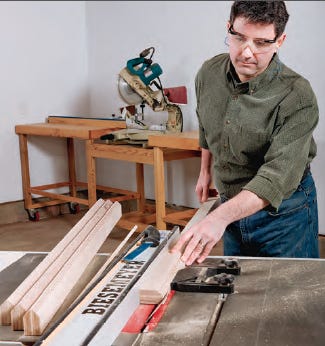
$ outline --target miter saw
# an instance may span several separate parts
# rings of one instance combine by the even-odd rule
[[[159,64],[153,63],[152,58],[155,50],[153,46],[142,51],[138,57],[128,60],[126,66],[119,72],[118,87],[120,95],[125,102],[129,105],[139,105],[142,109],[142,119],[140,114],[131,114],[127,110],[124,115],[126,120],[126,129],[120,130],[112,133],[112,140],[146,141],[149,134],[156,134],[160,132],[181,132],[183,127],[183,119],[181,110],[179,106],[170,102],[165,94],[159,77],[163,71]],[[158,112],[168,111],[168,120],[163,124],[150,126],[143,121],[143,109],[145,104],[149,105],[153,111]],[[148,54],[151,57],[147,58]]]

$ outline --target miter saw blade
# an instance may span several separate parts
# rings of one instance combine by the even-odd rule
[[[137,94],[121,76],[119,76],[118,81],[118,88],[120,95],[124,101],[130,105],[136,105],[142,103],[143,100],[141,96]]]

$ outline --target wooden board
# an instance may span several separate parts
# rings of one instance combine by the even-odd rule
[[[119,120],[110,118],[87,118],[83,117],[63,116],[58,116],[50,115],[47,119],[48,123],[57,124],[70,124],[74,125],[95,126],[109,128],[126,128],[126,123],[124,119]]]
[[[51,123],[37,123],[33,124],[23,124],[15,126],[15,133],[21,135],[30,135],[43,136],[63,138],[74,138],[87,140],[90,139],[97,139],[101,136],[106,134],[112,132],[112,128],[110,127],[88,126],[71,124]]]
[[[182,253],[179,252],[172,254],[168,250],[173,246],[180,236],[180,232],[178,230],[171,238],[166,246],[152,263],[137,284],[139,286],[140,302],[143,304],[159,304],[169,291],[171,282],[178,270],[182,269],[186,266],[180,259]],[[190,227],[201,220],[206,216],[213,206],[218,205],[218,201],[215,197],[202,204],[188,223],[182,232],[186,232]]]
[[[77,233],[73,239],[69,242],[61,253],[50,263],[45,271],[24,295],[11,311],[11,324],[13,330],[23,330],[23,316],[51,282],[68,260],[70,260],[80,246],[97,224],[100,222],[107,212],[107,209],[111,207],[113,203],[111,201],[107,201],[101,205],[102,201],[98,201],[97,205],[100,205],[94,214],[91,218],[87,217],[88,222],[84,226],[81,222],[82,227],[77,227],[71,230],[67,235],[70,239],[73,234]],[[72,235],[68,234],[73,231]],[[57,253],[55,249],[53,251]]]
[[[140,304],[159,304],[165,296],[170,291],[170,283],[179,269],[183,269],[185,265],[180,259],[181,254],[179,253],[170,254],[169,249],[180,236],[179,228],[168,241],[165,247],[161,251],[148,268],[137,284],[139,288]]]
[[[181,149],[190,150],[200,151],[199,140],[199,136],[198,131],[186,131],[188,132],[171,133],[152,135],[148,135],[148,144],[149,146]]]
[[[69,232],[53,249],[39,265],[33,271],[2,304],[0,307],[0,323],[3,325],[9,325],[11,322],[11,311],[14,307],[44,274],[49,266],[63,253],[65,249],[70,243],[79,233],[91,219],[95,214],[100,207],[104,204],[104,200],[98,200],[96,203],[85,215]]]
[[[81,276],[86,267],[93,258],[121,216],[121,206],[117,201],[113,205],[108,207],[105,215],[97,224],[75,252],[63,266],[59,272],[24,316],[23,320],[24,324],[24,331],[25,335],[41,335],[71,289]]]

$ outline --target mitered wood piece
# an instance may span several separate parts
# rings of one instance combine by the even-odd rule
[[[170,284],[178,270],[182,269],[186,266],[180,259],[182,253],[178,252],[173,254],[168,251],[173,246],[180,236],[180,232],[177,230],[169,240],[167,245],[158,255],[148,268],[147,270],[137,284],[139,288],[140,299],[140,303],[145,304],[158,304],[170,290]],[[202,204],[188,223],[182,232],[186,232],[190,227],[204,218],[218,199],[212,198]]]
[[[172,254],[168,251],[171,246],[180,235],[179,229],[172,236],[168,241],[167,245],[165,246],[154,260],[140,279],[137,284],[139,288],[140,304],[159,304],[161,301],[170,290],[170,283],[176,274],[178,270],[183,269],[185,265],[180,259],[181,254],[179,252]]]
[[[220,203],[220,198],[218,197],[211,197],[205,202],[201,204],[194,215],[187,224],[185,228],[184,228],[182,232],[186,231],[195,224],[200,221],[208,214],[212,207],[217,207]]]
[[[101,199],[96,202],[96,203],[84,216],[52,250],[45,258],[33,271],[17,288],[3,303],[0,307],[0,323],[3,325],[9,325],[11,322],[11,316],[10,314],[12,309],[23,297],[44,274],[49,266],[61,255],[72,240],[76,237],[86,224],[90,221],[97,211],[105,202]]]
[[[24,324],[24,335],[41,335],[70,291],[79,279],[88,265],[102,245],[105,240],[121,216],[121,206],[117,201],[113,205],[108,207],[105,215],[97,224],[75,252],[63,266],[59,272],[24,316],[23,320]]]
[[[88,237],[89,234],[97,224],[104,217],[107,212],[107,208],[111,207],[113,203],[110,201],[105,201],[96,211],[96,212],[67,245],[61,253],[50,263],[45,271],[28,291],[24,295],[12,310],[11,313],[11,322],[13,330],[23,330],[23,316],[32,305],[35,302],[45,289],[55,277],[64,265],[75,253],[84,240]]]

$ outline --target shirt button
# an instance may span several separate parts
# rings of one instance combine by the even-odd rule
[[[226,120],[226,124],[230,124],[230,120]]]

